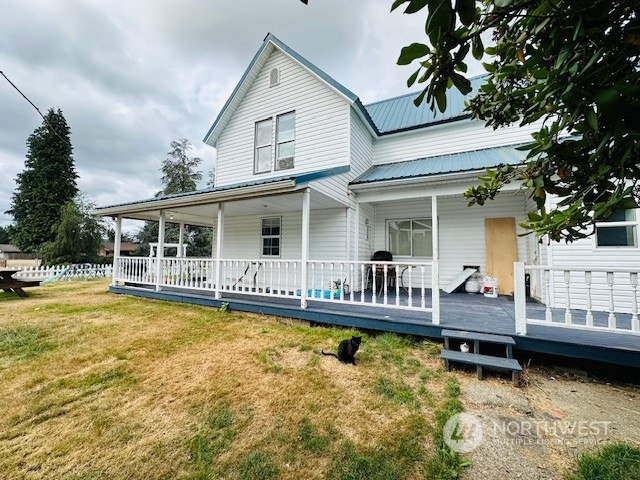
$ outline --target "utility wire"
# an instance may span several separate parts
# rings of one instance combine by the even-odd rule
[[[62,140],[67,143],[71,144],[70,140],[60,135],[55,129],[49,122],[47,118],[42,114],[40,110],[21,90],[6,76],[4,72],[0,70],[0,75],[2,75],[13,88],[34,108],[43,119],[50,129]]]

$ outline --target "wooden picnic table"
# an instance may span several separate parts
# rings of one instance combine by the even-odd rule
[[[12,292],[23,298],[28,296],[23,288],[31,287],[40,285],[40,281],[26,281],[15,279],[12,276],[20,270],[14,268],[0,268],[0,289],[6,292]]]

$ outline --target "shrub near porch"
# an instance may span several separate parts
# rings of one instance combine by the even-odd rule
[[[0,476],[4,478],[26,477],[85,478],[360,478],[413,478],[420,476],[450,478],[460,471],[460,457],[442,454],[441,422],[460,409],[456,379],[442,370],[435,345],[411,342],[390,334],[364,338],[355,368],[319,354],[320,349],[334,350],[340,340],[356,332],[291,324],[279,319],[108,294],[105,281],[81,281],[36,288],[27,300],[16,300],[0,293],[0,388],[3,393],[0,402]]]

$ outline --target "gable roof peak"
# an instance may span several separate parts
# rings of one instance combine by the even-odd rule
[[[370,128],[373,133],[378,133],[376,128],[368,113],[357,96],[352,92],[294,50],[289,47],[270,32],[264,38],[263,42],[229,98],[220,111],[216,119],[204,138],[204,142],[215,147],[218,139],[228,122],[246,94],[255,78],[275,49],[279,50],[325,84],[352,105],[363,120]]]

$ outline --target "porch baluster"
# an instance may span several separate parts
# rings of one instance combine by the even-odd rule
[[[613,292],[614,282],[614,272],[607,272],[607,281],[609,292],[609,307],[608,324],[608,328],[614,330],[616,329],[616,318],[614,312],[614,296]]]
[[[324,298],[325,286],[325,264],[323,261],[320,265],[321,276],[320,279],[320,298]]]
[[[297,290],[297,262],[294,262],[293,265],[294,272],[293,277],[293,287],[292,289],[294,296]]]
[[[290,283],[289,285],[290,280],[289,271],[289,262],[288,260],[285,264],[285,288],[284,295],[288,296],[290,289],[289,291]]]
[[[593,327],[593,315],[591,310],[592,308],[591,290],[592,276],[592,272],[588,271],[585,271],[586,296],[586,305],[587,309],[586,316],[586,323],[587,327]]]
[[[566,299],[565,320],[565,324],[570,325],[572,322],[572,316],[570,308],[570,271],[565,269],[564,274],[564,278],[566,294]]]
[[[313,293],[316,287],[316,263],[314,262],[312,263],[311,264],[311,285],[310,287],[311,293],[310,297],[313,298]]]
[[[386,305],[388,304],[388,265],[384,263],[383,270],[383,287],[384,291],[383,300],[383,304]]]
[[[329,297],[332,301],[334,296],[333,294],[334,286],[334,278],[335,280],[334,271],[334,264],[332,261],[330,264],[330,269],[329,267],[330,272],[329,291],[330,289]]]
[[[408,286],[407,290],[408,298],[407,296],[408,305],[411,309],[413,306],[412,285],[412,271],[413,267],[412,266],[408,266]],[[424,276],[424,268],[425,267],[421,266],[422,276]],[[424,298],[423,300],[422,306],[424,309]]]
[[[361,272],[360,293],[361,291],[360,298],[360,302],[363,303],[365,302],[365,286],[366,288],[365,279],[365,265],[361,263],[360,268]]]
[[[376,274],[376,270],[377,266],[374,264],[371,265],[372,271],[372,304],[376,304],[377,296],[377,290],[376,279],[377,275]]]
[[[270,278],[270,282],[271,294],[275,296],[277,288],[274,288],[274,265],[273,261],[269,261]]]
[[[278,267],[278,275],[277,290],[278,295],[282,289],[281,278],[281,262],[279,262],[277,263]]]
[[[551,270],[545,270],[543,273],[543,278],[545,297],[545,306],[546,304],[545,313],[545,320],[549,322],[553,321],[552,315],[552,311],[550,305],[551,300],[550,299],[550,282]]]
[[[638,316],[637,288],[638,286],[638,273],[630,273],[630,281],[632,293],[632,315],[631,328],[633,332],[640,332],[640,322]]]
[[[395,288],[395,294],[396,298],[395,301],[395,305],[398,306],[400,305],[400,283],[399,281],[400,265],[396,265],[396,267],[394,271],[395,273],[395,278],[394,282]]]
[[[262,283],[263,293],[266,294],[267,292],[267,282],[266,277],[267,265],[267,261],[263,262],[262,273]]]
[[[340,301],[344,301],[344,295],[345,277],[345,273],[344,271],[345,267],[344,263],[340,263],[340,279],[339,277],[340,283],[340,292],[339,297]]]
[[[421,308],[425,308],[426,306],[426,301],[425,294],[426,296],[425,279],[425,268],[426,267],[422,266],[420,267],[421,273]],[[412,285],[411,276],[410,274],[409,287],[409,297],[411,300],[412,296]],[[411,273],[411,268],[410,271]]]
[[[349,298],[350,296],[350,302],[353,303],[354,301],[354,291],[355,287],[353,269],[354,271],[354,265],[350,262],[349,267],[348,283],[350,287]]]

